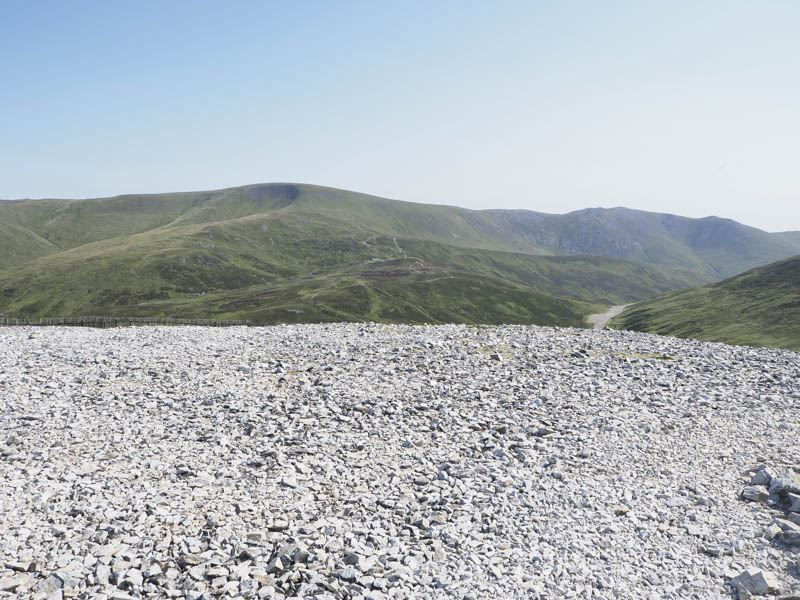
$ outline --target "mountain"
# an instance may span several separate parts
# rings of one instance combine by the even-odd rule
[[[424,322],[533,322],[545,324],[580,324],[584,315],[603,305],[637,301],[665,291],[707,283],[732,270],[747,268],[800,252],[800,240],[784,234],[771,234],[723,219],[694,219],[623,209],[590,209],[561,215],[505,210],[474,211],[455,207],[404,202],[330,188],[295,184],[261,184],[208,192],[136,195],[84,200],[0,201],[0,312],[23,315],[117,314],[251,318],[258,321],[367,319]]]
[[[800,231],[789,231],[785,232],[781,232],[777,234],[778,236],[788,240],[793,243],[800,243]]]
[[[494,217],[503,219],[505,225],[517,235],[529,240],[539,248],[553,254],[584,254],[620,258],[654,266],[686,270],[700,275],[708,281],[716,281],[753,267],[791,256],[800,251],[800,238],[792,234],[773,234],[726,219],[715,217],[695,219],[668,214],[653,213],[623,208],[606,209],[591,208],[560,215],[548,215],[526,211],[489,211]]]
[[[751,270],[716,284],[668,293],[632,306],[611,322],[614,327],[718,342],[786,348],[800,351],[800,255],[792,258]]]
[[[469,210],[456,207],[405,202],[319,186],[292,184],[261,184],[208,192],[136,195],[84,200],[54,200],[0,201],[0,222],[20,227],[50,243],[35,250],[38,257],[91,242],[150,231],[160,227],[220,222],[270,213],[345,223],[355,231],[444,243],[452,246],[542,255],[585,255],[604,256],[691,272],[708,281],[714,281],[800,252],[800,232],[772,234],[718,216],[697,219],[619,208],[607,209],[593,208],[557,215],[521,210]],[[0,269],[16,263],[7,259],[0,262]]]
[[[356,232],[339,221],[269,214],[195,225],[174,225],[145,232],[88,243],[0,272],[0,312],[23,315],[89,314],[243,318],[260,322],[361,319],[424,322],[531,322],[543,324],[581,325],[586,314],[597,311],[602,305],[641,299],[654,292],[693,284],[692,278],[628,262],[600,257],[548,257],[450,246],[445,244]]]

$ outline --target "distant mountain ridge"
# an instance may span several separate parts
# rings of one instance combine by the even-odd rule
[[[602,304],[632,302],[670,290],[711,282],[752,267],[800,253],[800,236],[769,233],[720,218],[695,219],[626,209],[585,209],[560,216],[523,210],[471,210],[450,206],[411,203],[319,186],[283,183],[251,185],[215,191],[130,195],[96,199],[0,201],[0,311],[29,315],[87,313],[180,316],[225,316],[272,322],[282,320],[346,320],[363,318],[400,321],[539,322],[546,324],[581,324],[582,315]],[[454,294],[447,287],[457,282],[464,288]],[[516,303],[503,304],[503,295],[517,297]],[[542,314],[537,306],[561,307]]]
[[[683,269],[695,272],[712,281],[733,275],[753,266],[788,256],[799,250],[800,238],[792,233],[773,234],[727,219],[712,216],[696,219],[669,214],[654,213],[624,208],[590,208],[559,215],[552,215],[527,211],[487,211],[503,215],[513,215],[508,220],[520,236],[527,236],[540,248],[554,254],[582,254],[614,257],[663,267]]]
[[[524,210],[472,210],[449,206],[411,203],[329,188],[300,184],[259,184],[216,191],[162,194],[131,195],[85,200],[46,200],[0,201],[0,222],[12,224],[51,243],[40,243],[39,256],[102,239],[141,232],[170,225],[208,223],[279,211],[324,214],[382,234],[446,243],[450,245],[540,255],[591,255],[625,259],[649,265],[690,271],[711,282],[800,252],[800,232],[769,233],[720,217],[692,218],[620,208],[589,208],[560,215]]]
[[[800,243],[800,231],[787,231],[785,232],[780,232],[775,235],[779,236],[797,243]]]

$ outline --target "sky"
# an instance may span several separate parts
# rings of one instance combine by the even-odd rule
[[[691,216],[721,215],[770,231],[800,230],[800,2],[793,0],[474,1],[304,2],[232,1],[109,2],[0,0],[0,198],[85,198],[131,193],[203,190],[266,182],[299,182],[338,187],[397,199],[476,208],[518,208],[557,213],[589,207],[626,207]]]

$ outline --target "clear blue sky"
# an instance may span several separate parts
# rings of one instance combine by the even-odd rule
[[[624,206],[696,216],[717,214],[770,230],[800,229],[800,3],[794,0],[469,2],[278,2],[0,1],[0,198],[104,196],[125,193],[211,189],[258,182],[289,181],[335,186],[395,198],[478,208],[501,207],[561,212],[592,206]]]

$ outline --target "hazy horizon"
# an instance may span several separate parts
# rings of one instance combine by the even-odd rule
[[[591,207],[622,207],[694,217],[718,216],[770,231],[800,231],[800,187],[794,150],[800,135],[800,35],[800,3],[782,0],[756,4],[742,0],[654,4],[629,1],[438,3],[432,5],[310,2],[305,4],[192,2],[117,4],[94,2],[6,2],[0,29],[0,77],[6,91],[0,99],[0,198],[79,198],[216,189],[273,181],[296,181],[351,190],[388,198],[477,209],[498,208],[564,213]]]

